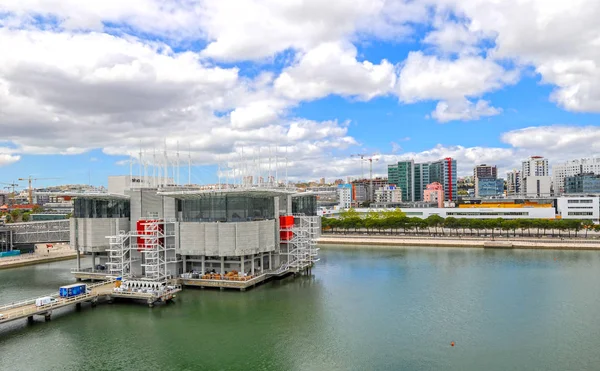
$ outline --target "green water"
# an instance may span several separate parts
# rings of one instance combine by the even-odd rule
[[[80,312],[70,309],[55,312],[52,321],[27,324],[25,320],[0,326],[0,369],[5,370],[498,370],[600,370],[600,253],[594,252],[403,248],[396,250],[324,250],[311,276],[272,282],[246,292],[200,290],[188,289],[179,295],[175,304],[152,308],[124,303],[83,308]],[[68,271],[76,262],[70,261],[0,271],[0,304],[47,293],[72,280]]]

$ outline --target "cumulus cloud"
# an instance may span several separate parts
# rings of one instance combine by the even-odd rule
[[[435,111],[431,113],[431,117],[432,117],[442,123],[459,120],[466,121],[478,120],[483,117],[488,116],[492,116],[500,114],[502,110],[494,107],[490,106],[488,101],[483,100],[479,100],[475,103],[465,99],[450,101],[442,101],[437,104]]]
[[[421,52],[411,52],[403,64],[398,81],[398,95],[403,102],[410,103],[426,100],[455,100],[467,97],[476,97],[517,81],[519,74],[515,71],[508,71],[492,60],[477,56],[467,56],[456,59],[446,59],[431,55],[426,55]]]
[[[374,64],[368,61],[358,62],[357,57],[357,50],[352,44],[335,42],[337,43],[322,43],[302,56],[297,64],[284,70],[275,82],[275,89],[281,94],[292,99],[303,100],[320,98],[332,94],[347,96],[355,96],[365,100],[381,95],[385,95],[393,89],[396,79],[394,65],[383,59],[380,64]]]

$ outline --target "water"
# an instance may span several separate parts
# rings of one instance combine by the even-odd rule
[[[357,370],[597,370],[600,364],[600,289],[600,256],[597,252],[403,248],[394,250],[321,250],[322,258],[313,271],[313,276],[276,281],[246,292],[200,290],[188,289],[179,295],[175,304],[151,308],[126,303],[57,311],[50,323],[37,322],[28,326],[25,320],[0,326],[0,370]],[[0,303],[48,293],[65,283],[74,282],[68,271],[76,262],[69,261],[0,271]]]

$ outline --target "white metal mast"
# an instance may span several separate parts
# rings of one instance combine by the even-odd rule
[[[191,185],[191,144],[189,144],[188,161],[188,185]]]
[[[179,185],[180,185],[180,158],[179,145],[179,141],[177,141],[177,179],[176,184]]]

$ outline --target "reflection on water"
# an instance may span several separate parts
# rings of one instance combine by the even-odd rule
[[[321,259],[310,275],[273,281],[246,292],[188,289],[179,295],[175,304],[153,308],[125,303],[86,308],[79,312],[69,309],[57,314],[50,323],[27,325],[24,321],[0,328],[0,369],[46,370],[118,369],[311,370],[504,370],[508,369],[595,370],[600,362],[600,321],[597,314],[600,303],[600,255],[595,252],[412,248],[385,250],[321,249]],[[72,280],[68,272],[74,261],[0,271],[0,303],[50,292]]]

